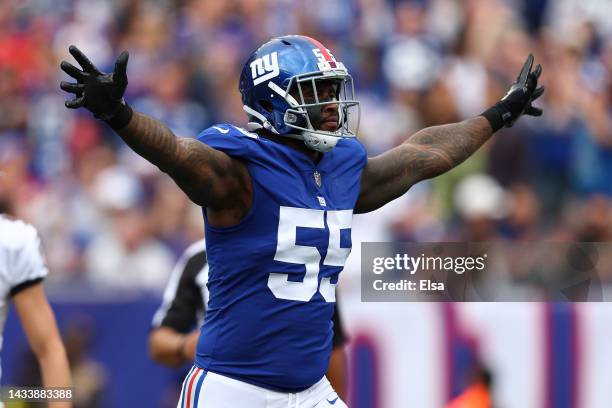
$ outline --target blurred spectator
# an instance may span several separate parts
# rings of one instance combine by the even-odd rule
[[[236,84],[244,58],[253,48],[269,37],[293,32],[313,36],[328,44],[354,75],[363,110],[361,136],[372,156],[397,144],[421,128],[476,115],[500,96],[529,51],[544,63],[545,117],[536,122],[526,119],[512,129],[500,132],[472,159],[449,174],[410,192],[413,208],[404,207],[385,228],[398,239],[449,236],[511,240],[566,239],[610,239],[601,221],[610,217],[612,157],[612,27],[609,20],[610,4],[595,0],[532,1],[428,0],[335,0],[324,4],[326,12],[319,14],[320,2],[270,0],[215,2],[205,0],[161,1],[8,0],[0,3],[0,170],[6,174],[0,181],[0,201],[19,216],[34,223],[41,231],[55,280],[90,280],[113,287],[162,288],[167,267],[186,244],[202,235],[200,210],[187,201],[180,191],[156,169],[132,153],[111,132],[84,112],[67,112],[57,85],[63,77],[57,62],[68,57],[67,44],[76,43],[104,69],[110,69],[114,57],[123,49],[130,50],[130,84],[127,97],[139,108],[165,121],[179,136],[194,137],[204,128],[220,121],[245,121]],[[470,174],[488,172],[507,192],[505,219],[487,218],[485,223],[466,217],[467,205],[484,205],[497,199],[484,193],[475,203],[454,203],[453,192],[458,181]],[[129,176],[102,185],[103,174],[119,169]],[[587,214],[572,208],[596,206]]]
[[[203,236],[202,213],[163,173],[127,148],[110,130],[83,111],[67,111],[59,84],[65,77],[57,65],[69,56],[67,46],[76,43],[102,70],[111,70],[114,59],[124,48],[130,52],[128,99],[137,108],[162,120],[180,136],[194,137],[207,126],[224,121],[244,123],[246,118],[237,88],[244,57],[268,38],[293,33],[312,36],[327,44],[352,73],[362,107],[360,137],[372,157],[396,145],[421,128],[475,116],[500,97],[530,51],[543,64],[546,93],[538,102],[544,109],[544,117],[536,121],[525,117],[516,127],[500,131],[470,160],[435,181],[420,183],[404,196],[372,214],[353,217],[353,251],[341,280],[340,290],[360,292],[360,241],[523,241],[612,241],[612,2],[597,0],[180,0],[0,0],[0,210],[32,222],[40,231],[51,271],[50,284],[93,283],[85,294],[88,299],[101,290],[161,293],[174,260],[187,244]],[[75,377],[76,407],[104,407],[107,383],[112,380],[88,350],[93,328],[85,322],[69,328],[65,340]],[[448,407],[491,406],[490,385],[485,372],[478,372],[471,387]],[[475,290],[504,297],[508,266],[491,256],[499,277],[474,276]],[[597,266],[603,280],[612,283],[612,256],[602,249]],[[512,270],[514,280],[550,282],[536,270]],[[36,367],[24,359],[23,384],[34,384]],[[510,257],[526,261],[530,255],[518,245]],[[169,400],[176,400],[176,383],[169,384]]]
[[[94,182],[94,195],[99,206],[106,210],[107,228],[96,236],[86,251],[85,264],[89,279],[100,288],[122,288],[132,290],[150,290],[160,293],[163,289],[174,260],[171,251],[158,240],[151,235],[151,229],[145,212],[140,206],[144,194],[139,181],[125,169],[118,167],[110,167],[99,174]]]
[[[518,183],[513,185],[508,192],[508,197],[509,213],[502,225],[500,229],[500,234],[506,239],[518,241],[536,241],[538,237],[537,225],[540,214],[540,205],[535,192],[532,188],[525,184]]]
[[[588,201],[581,203],[582,208],[579,211],[581,222],[574,222],[575,234],[575,240],[581,242],[608,242],[612,241],[612,219],[611,204],[609,200],[602,196],[592,196]]]
[[[74,408],[100,408],[106,406],[104,403],[105,399],[106,385],[108,381],[108,375],[103,365],[93,359],[90,355],[89,347],[90,348],[94,329],[93,324],[89,319],[77,316],[73,318],[71,324],[66,328],[64,338],[68,357],[73,375],[73,381],[75,393],[74,400]]]
[[[445,408],[493,408],[493,399],[491,394],[492,384],[492,376],[490,372],[484,368],[479,367],[475,371],[470,385],[457,397],[447,404]]]
[[[459,236],[459,240],[464,241],[480,241],[485,242],[497,240],[496,222],[508,214],[509,206],[508,195],[494,179],[489,176],[481,174],[478,174],[467,177],[458,184],[455,190],[455,205],[459,214],[462,219],[462,230]]]

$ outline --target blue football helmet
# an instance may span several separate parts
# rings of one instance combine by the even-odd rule
[[[249,118],[248,126],[250,130],[265,129],[274,133],[304,141],[309,148],[322,152],[331,150],[340,138],[356,136],[359,125],[360,115],[360,104],[355,98],[353,79],[343,64],[335,59],[328,49],[316,40],[305,36],[292,35],[275,38],[259,47],[246,61],[241,74],[239,88],[244,106]],[[337,128],[333,130],[324,130],[315,128],[320,119],[322,110],[329,105],[337,105]],[[323,84],[332,91],[321,99]]]

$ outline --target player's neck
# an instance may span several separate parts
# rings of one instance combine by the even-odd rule
[[[310,149],[305,145],[303,141],[282,136],[273,133],[268,131],[261,131],[257,132],[262,136],[281,144],[288,146],[303,153],[309,157],[315,164],[321,160],[323,153]]]

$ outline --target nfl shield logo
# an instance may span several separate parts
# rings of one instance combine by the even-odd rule
[[[313,175],[314,177],[315,183],[316,183],[318,187],[321,187],[322,180],[321,178],[321,174],[317,171],[315,171]]]

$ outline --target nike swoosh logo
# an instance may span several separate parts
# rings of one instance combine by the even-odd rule
[[[217,130],[221,133],[225,134],[229,132],[229,129],[226,129],[215,126],[212,127]]]
[[[335,404],[338,399],[338,397],[336,397],[336,398],[330,401],[328,398],[327,402],[331,405],[335,405]]]

